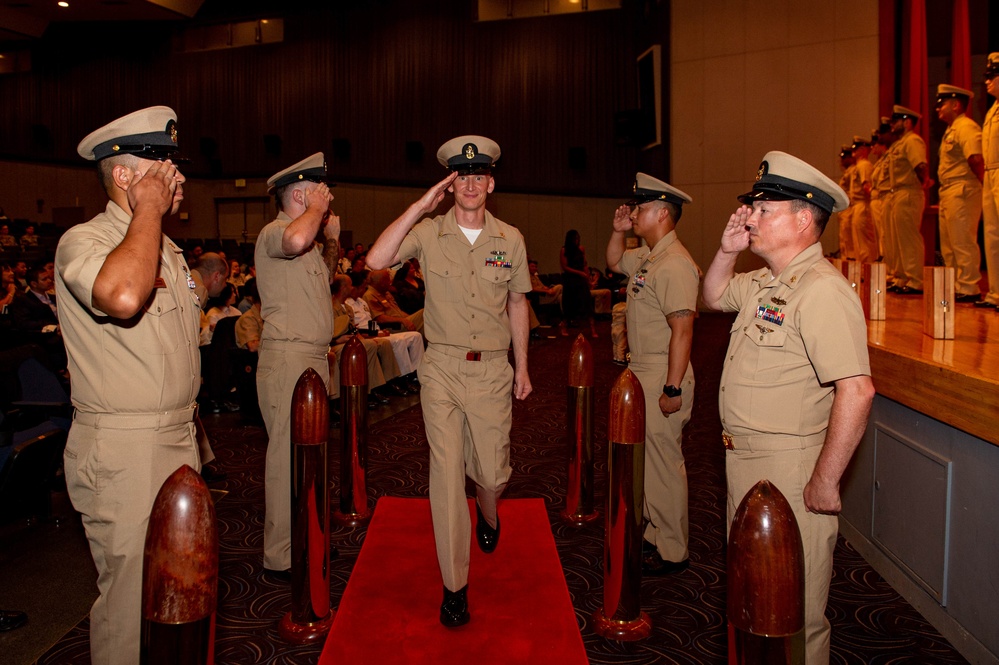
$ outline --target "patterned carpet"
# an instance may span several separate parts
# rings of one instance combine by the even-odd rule
[[[566,364],[572,337],[532,340],[530,358],[534,393],[526,402],[515,404],[512,452],[514,471],[507,497],[544,497],[564,572],[590,661],[595,664],[724,664],[726,657],[725,608],[724,463],[716,396],[731,317],[707,314],[697,320],[693,359],[697,383],[693,418],[685,431],[684,447],[689,481],[691,567],[681,575],[643,581],[643,605],[654,625],[652,636],[638,643],[614,643],[593,634],[590,616],[601,605],[603,519],[583,528],[568,527],[558,518],[564,495],[565,458]],[[261,427],[240,425],[232,416],[210,418],[206,423],[228,480],[217,486],[229,492],[217,505],[220,541],[220,578],[216,662],[222,664],[316,664],[322,645],[290,646],[279,641],[275,624],[290,608],[288,586],[261,577],[263,501],[262,479],[266,438]],[[966,663],[841,537],[838,544],[828,614],[833,625],[832,662],[837,664]],[[413,406],[370,426],[368,479],[372,496],[427,496],[427,452],[419,406]],[[607,388],[622,370],[611,363],[607,323],[600,324],[601,339],[594,341],[596,387],[594,419],[597,505],[603,507],[608,410]],[[341,554],[332,563],[331,583],[334,606],[338,603],[364,538],[365,530],[332,528],[332,541]],[[40,665],[89,663],[87,621],[82,621],[39,661]],[[338,482],[338,443],[329,446],[335,501]],[[372,421],[379,419],[381,409],[372,412]]]

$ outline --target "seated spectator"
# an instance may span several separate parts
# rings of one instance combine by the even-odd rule
[[[390,382],[400,376],[399,366],[386,334],[373,337],[363,336],[359,339],[365,348],[368,373],[369,406],[373,407],[388,403],[389,396],[409,393],[386,387]],[[336,362],[331,368],[330,395],[336,398],[339,394],[339,361],[343,347],[357,331],[353,323],[353,308],[345,303],[352,288],[352,281],[344,275],[336,275],[331,285],[331,296],[334,316],[333,347],[331,351],[336,357]]]
[[[8,223],[2,223],[0,226],[0,248],[10,248],[17,247],[18,243],[16,238],[10,234]]]
[[[590,292],[594,303],[594,314],[601,315],[611,314],[612,293],[610,289],[603,286],[603,277],[600,271],[590,266],[589,271]]]
[[[208,299],[208,308],[206,314],[209,320],[210,325],[214,326],[221,318],[233,316],[238,317],[242,314],[235,306],[237,294],[236,290],[231,283],[226,283],[218,295]]]
[[[260,309],[259,295],[254,280],[250,279],[244,287],[245,299],[250,302],[250,307],[240,315],[235,327],[236,344],[238,348],[247,350],[258,354],[263,327],[263,321]]]
[[[531,259],[528,263],[532,287],[532,291],[539,293],[539,305],[557,304],[561,307],[562,285],[558,284],[550,286],[545,285],[541,280],[538,274],[538,261]]]
[[[411,314],[407,313],[400,308],[394,297],[390,292],[391,282],[391,273],[387,270],[378,270],[370,273],[368,277],[368,288],[364,295],[364,299],[367,303],[371,311],[371,315],[380,325],[399,326],[405,329],[422,333],[423,329],[423,309]]]
[[[52,271],[42,267],[34,267],[27,272],[28,290],[15,298],[10,307],[11,320],[14,329],[29,332],[53,332],[58,328],[57,306],[53,296],[49,293],[54,285],[54,276]]]
[[[0,313],[6,313],[8,307],[13,301],[16,295],[20,292],[14,278],[14,272],[12,268],[9,264],[4,264],[0,269]]]
[[[239,300],[237,307],[242,314],[249,310],[254,302],[259,300],[258,290],[255,281],[255,277],[248,277],[244,285],[238,289],[238,296]]]
[[[344,304],[350,307],[354,313],[353,323],[355,328],[362,331],[377,332],[381,335],[386,335],[393,348],[404,384],[411,392],[415,392],[418,385],[416,374],[422,360],[425,347],[422,335],[414,331],[389,332],[380,330],[379,325],[372,317],[368,303],[361,297],[366,293],[368,286],[367,275],[358,275],[351,278],[351,286]]]
[[[20,240],[20,244],[22,248],[33,248],[38,246],[39,242],[38,237],[35,233],[35,229],[34,225],[30,224],[25,227],[25,231]]]
[[[410,262],[404,262],[397,271],[393,279],[394,294],[400,308],[409,315],[424,308],[425,300],[425,286],[423,280],[416,276],[416,272]]]
[[[13,264],[14,278],[15,282],[19,290],[23,292],[28,290],[28,284],[26,276],[28,268],[25,261],[18,261]]]
[[[353,266],[356,256],[355,248],[340,246],[341,255],[338,264],[338,273],[346,274],[350,272]]]
[[[242,273],[242,268],[240,262],[237,260],[231,260],[229,274],[227,281],[235,287],[241,287],[246,283],[247,276]]]

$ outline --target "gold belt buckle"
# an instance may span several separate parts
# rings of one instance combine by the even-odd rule
[[[726,450],[734,450],[733,437],[727,433],[723,433],[722,436],[724,446]]]

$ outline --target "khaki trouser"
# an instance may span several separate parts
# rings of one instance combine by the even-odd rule
[[[837,213],[837,217],[839,225],[839,231],[838,235],[839,241],[839,257],[842,259],[856,259],[853,241],[852,218],[853,212],[852,208],[848,208]]]
[[[983,191],[984,243],[989,286],[985,299],[994,304],[999,304],[999,169],[990,169],[985,172]]]
[[[682,429],[691,417],[695,385],[693,370],[689,363],[680,386],[682,390],[682,405],[679,411],[666,417],[659,408],[659,399],[667,382],[668,365],[664,362],[648,363],[639,358],[633,357],[629,366],[641,383],[645,399],[646,429],[645,447],[644,500],[643,516],[648,522],[644,532],[644,539],[655,545],[661,557],[666,561],[679,562],[688,558],[688,493],[685,463],[681,448]]]
[[[941,187],[939,191],[939,223],[941,252],[946,266],[955,268],[955,294],[960,295],[980,295],[979,282],[981,278],[980,268],[981,256],[977,240],[977,229],[982,210],[982,188],[977,181],[973,182],[959,182]]]
[[[925,201],[925,193],[921,188],[911,187],[895,188],[891,195],[887,207],[893,240],[895,259],[897,263],[894,275],[896,285],[909,287],[920,291],[923,287],[924,244],[920,229]]]
[[[477,499],[485,518],[495,527],[497,503],[511,474],[509,460],[512,405],[513,370],[506,351],[483,352],[480,361],[465,360],[467,350],[432,344],[426,351],[419,373],[422,411],[430,450],[430,500],[438,560],[444,585],[453,592],[467,585],[470,553],[471,523],[465,491],[465,475],[477,484]]]
[[[851,219],[852,241],[856,260],[862,263],[875,263],[879,256],[879,245],[870,201],[859,201],[851,204]]]
[[[793,510],[801,534],[805,561],[805,632],[807,665],[828,665],[831,627],[825,615],[832,572],[833,555],[838,531],[838,517],[831,515],[822,515],[808,512],[804,507],[803,491],[810,478],[822,448],[824,433],[809,440],[795,437],[753,437],[753,445],[746,445],[736,436],[736,450],[726,450],[726,473],[728,490],[727,515],[729,529],[739,504],[756,483],[763,479],[769,480],[785,497]],[[795,446],[782,450],[781,446]]]
[[[154,499],[167,478],[184,464],[201,471],[192,408],[158,415],[77,414],[69,433],[64,459],[68,493],[75,509],[80,512],[98,575],[99,596],[91,609],[90,634],[91,662],[95,665],[134,665],[139,662],[140,653],[144,546],[149,517]]]
[[[328,388],[329,383],[328,348],[302,344],[291,344],[265,340],[261,347],[257,371],[258,402],[268,435],[268,443],[265,460],[265,510],[263,566],[267,569],[281,571],[291,567],[291,411],[294,389],[303,372],[309,368],[315,369]]]

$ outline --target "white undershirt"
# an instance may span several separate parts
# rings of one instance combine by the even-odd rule
[[[481,233],[482,229],[468,229],[459,225],[459,228],[464,234],[471,244],[473,244]]]

